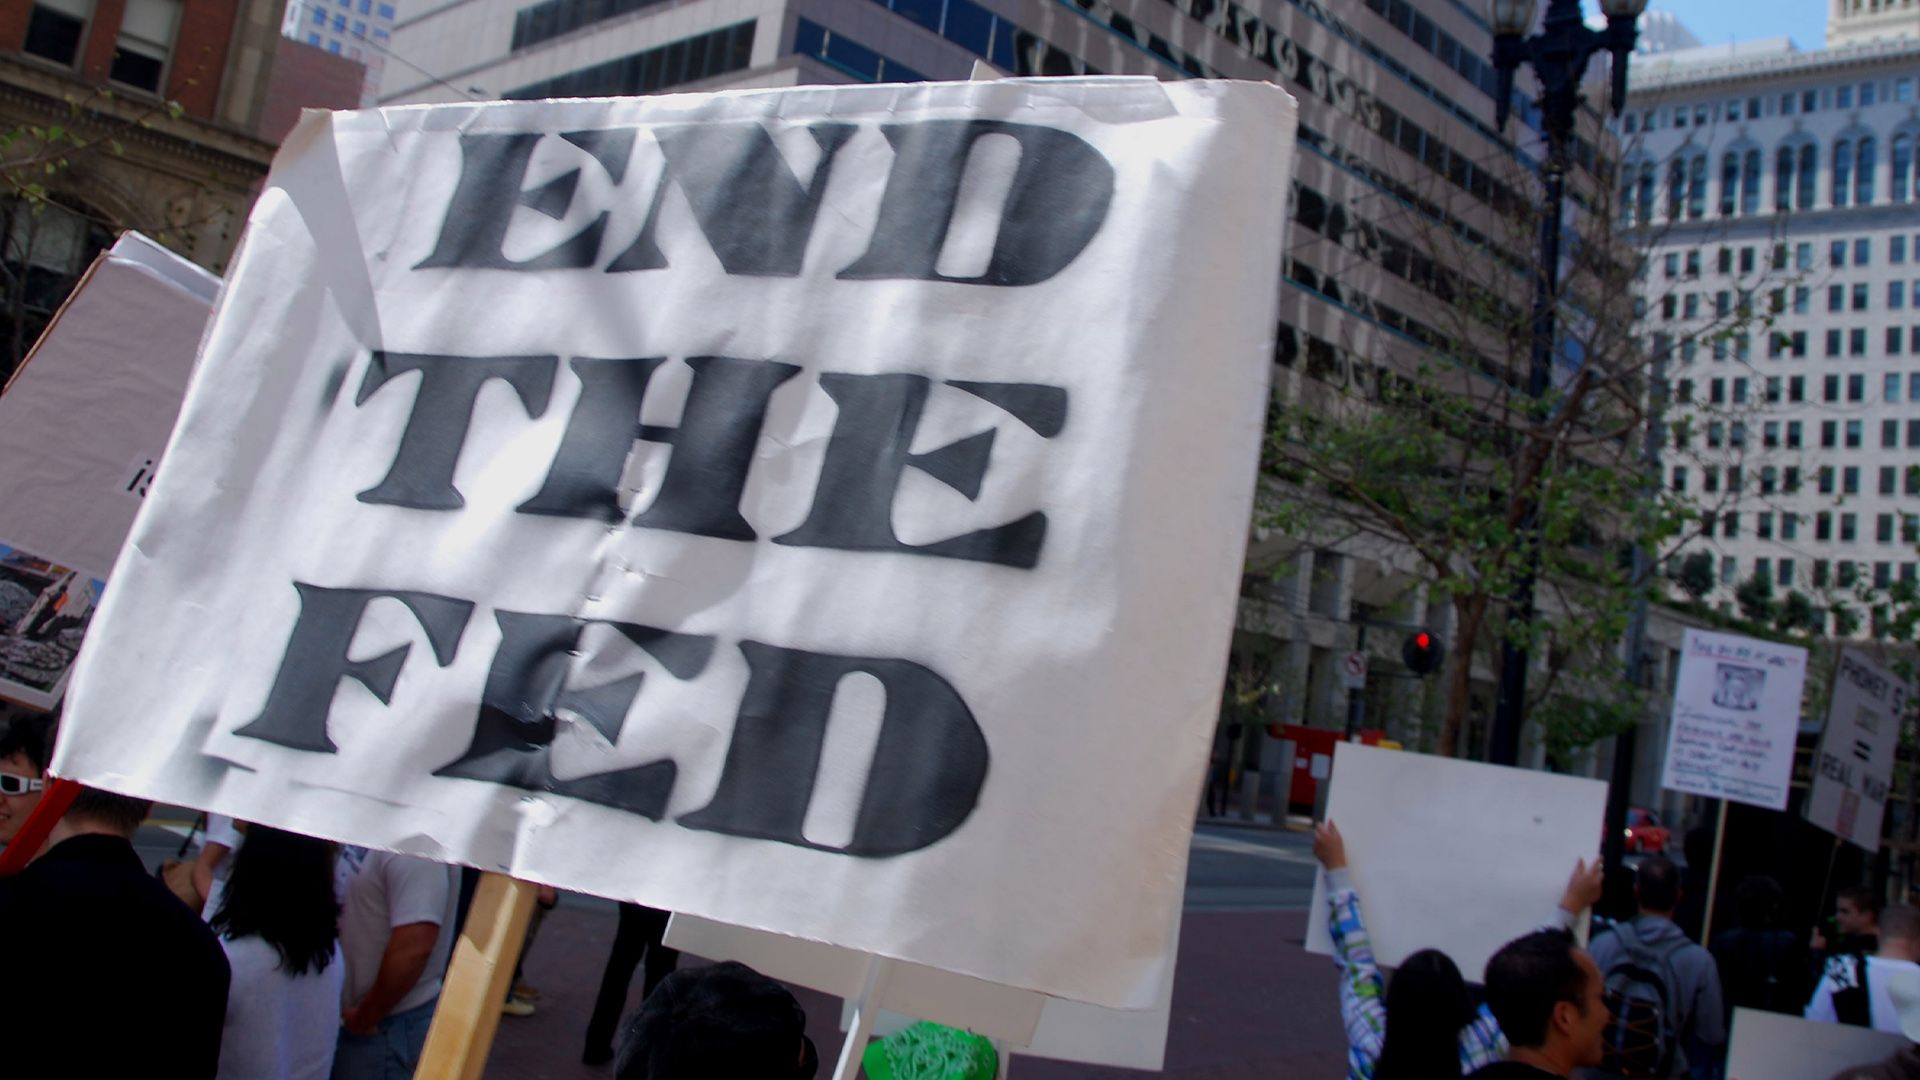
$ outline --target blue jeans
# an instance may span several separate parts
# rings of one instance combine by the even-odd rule
[[[381,1021],[375,1034],[361,1037],[341,1029],[331,1075],[332,1080],[412,1080],[438,1000],[389,1016]]]

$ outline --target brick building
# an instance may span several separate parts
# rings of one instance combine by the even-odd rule
[[[5,376],[96,252],[123,228],[145,231],[217,273],[223,269],[275,149],[263,132],[285,0],[14,0],[0,5],[0,132],[15,133],[0,158],[0,376]],[[353,99],[331,101],[324,89],[281,83],[276,92],[283,100],[351,106]]]

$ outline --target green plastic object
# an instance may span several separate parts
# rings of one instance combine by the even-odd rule
[[[884,1039],[869,1043],[862,1060],[867,1075],[874,1080],[994,1080],[998,1073],[998,1055],[991,1041],[981,1036],[930,1022],[920,1022]]]

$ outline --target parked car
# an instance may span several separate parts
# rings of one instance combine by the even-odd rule
[[[1630,808],[1627,817],[1625,851],[1632,853],[1664,853],[1667,849],[1671,832],[1652,811],[1641,808]]]

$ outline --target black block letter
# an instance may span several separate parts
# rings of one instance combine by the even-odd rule
[[[361,502],[430,510],[458,510],[465,500],[453,485],[453,473],[465,442],[477,393],[488,379],[500,378],[514,388],[531,418],[541,417],[547,407],[558,358],[554,356],[469,357],[375,352],[356,398],[356,405],[364,404],[382,385],[397,375],[417,370],[423,375],[392,466],[382,483],[357,495]]]
[[[976,806],[990,764],[987,744],[968,707],[949,683],[930,669],[906,660],[824,655],[745,641],[740,646],[751,670],[716,793],[708,805],[677,820],[688,828],[769,840],[866,857],[892,856],[926,848],[955,831]],[[805,840],[802,829],[815,784],[834,695],[842,679],[858,672],[873,676],[885,689],[885,706],[878,740],[850,842],[845,848],[822,848]]]

